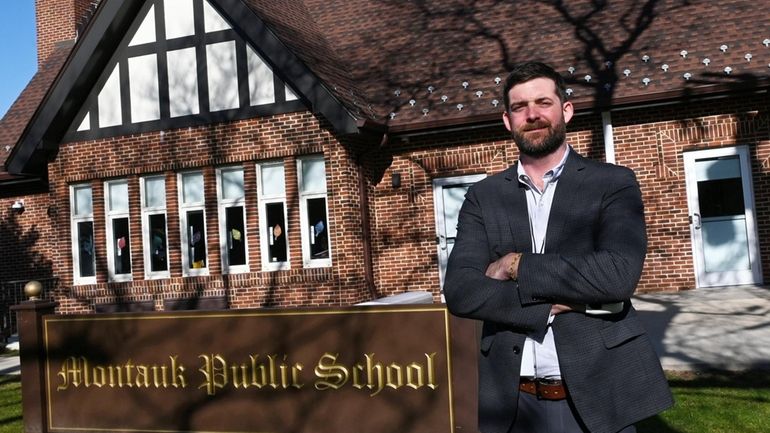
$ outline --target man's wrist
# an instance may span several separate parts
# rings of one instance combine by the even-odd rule
[[[519,265],[522,255],[521,253],[512,253],[512,259],[508,270],[510,280],[516,281],[518,279],[518,275]]]

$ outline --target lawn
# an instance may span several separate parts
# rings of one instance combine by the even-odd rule
[[[743,373],[685,373],[669,374],[669,382],[675,395],[676,405],[671,409],[638,425],[638,433],[770,433],[770,371],[756,371]]]
[[[21,388],[19,376],[12,376],[0,376],[0,433],[17,433],[22,432],[21,399]]]
[[[638,425],[638,433],[770,433],[770,371],[739,373],[686,373],[670,374],[669,379],[676,401],[676,406],[660,415]],[[0,433],[18,433],[22,431],[20,382],[18,376],[0,376]]]

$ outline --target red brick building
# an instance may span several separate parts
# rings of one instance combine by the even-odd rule
[[[770,25],[764,17],[765,2],[722,1],[523,2],[454,1],[450,2],[215,0],[37,0],[39,70],[0,123],[1,249],[0,279],[8,291],[32,278],[44,280],[48,296],[60,302],[61,312],[328,305],[347,305],[406,291],[429,291],[439,300],[443,269],[452,244],[457,211],[467,185],[513,164],[518,154],[502,124],[501,81],[512,63],[532,59],[547,61],[566,77],[578,113],[567,129],[571,146],[584,155],[628,166],[637,173],[644,197],[650,243],[640,291],[674,291],[704,287],[762,283],[770,271],[770,198],[765,188],[770,176],[770,122],[767,91],[770,68]]]

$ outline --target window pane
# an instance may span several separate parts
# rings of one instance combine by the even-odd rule
[[[239,95],[235,45],[234,40],[206,45],[210,111],[216,111],[237,108],[239,107]]]
[[[155,27],[155,14],[154,5],[150,7],[141,24],[134,35],[129,45],[130,46],[140,45],[146,43],[151,43],[156,41]]]
[[[736,178],[730,178],[714,180],[700,181],[697,184],[700,213],[703,218],[731,216],[736,215],[744,215],[745,209],[743,198],[742,179],[738,177]]]
[[[285,195],[285,185],[284,168],[283,164],[276,164],[274,165],[265,165],[261,167],[262,194],[269,197]]]
[[[117,218],[112,220],[112,228],[114,252],[114,268],[115,274],[131,274],[130,246],[129,233],[129,223],[128,218]]]
[[[127,182],[108,182],[109,194],[109,211],[117,212],[128,211],[128,186]]]
[[[148,217],[149,222],[150,256],[150,266],[151,272],[168,271],[167,256],[166,250],[167,246],[166,219],[166,214],[155,214]]]
[[[122,121],[120,86],[120,74],[119,69],[116,65],[111,74],[105,83],[98,96],[98,111],[99,127],[106,127],[120,125]]]
[[[301,163],[302,169],[302,180],[301,191],[302,193],[315,192],[326,192],[326,185],[324,161],[322,158],[314,158],[312,159],[303,159]]]
[[[145,207],[149,207],[153,208],[166,206],[166,201],[165,178],[161,177],[153,177],[151,178],[145,178],[144,183],[145,203]]]
[[[165,0],[164,9],[166,33],[167,39],[171,39],[195,34],[194,24],[193,0]]]
[[[230,27],[221,15],[210,5],[208,1],[203,1],[204,10],[204,14],[205,32],[211,32],[229,29]]]
[[[84,187],[78,187],[74,188],[75,216],[87,216],[91,215],[93,211],[92,200],[92,190],[90,186]]]
[[[204,181],[202,173],[186,173],[182,175],[183,191],[183,202],[187,204],[192,203],[200,203],[204,201]]]
[[[167,52],[167,62],[169,89],[170,117],[174,117],[199,113],[197,61],[195,47],[181,49]]]
[[[87,221],[89,222],[80,222],[77,224],[79,256],[79,277],[88,277],[95,276],[95,264],[94,243],[93,222]]]
[[[275,102],[275,87],[272,70],[270,68],[254,50],[251,46],[247,46],[248,81],[249,85],[250,101],[250,106],[273,103]]]
[[[206,268],[206,243],[204,225],[204,212],[201,210],[187,211],[187,225],[188,247],[188,257],[191,269]]]
[[[284,203],[270,203],[265,206],[267,221],[268,256],[269,262],[287,262],[287,247],[284,214]]]
[[[244,197],[244,174],[242,169],[229,169],[221,171],[222,195],[224,199],[239,199]]]
[[[311,259],[322,259],[329,258],[328,237],[328,223],[326,217],[326,198],[307,199],[307,209],[308,221],[310,225],[309,232]]]
[[[227,208],[225,213],[226,223],[228,262],[230,266],[247,264],[246,263],[245,232],[244,227],[243,206],[232,207]]]
[[[130,100],[131,110],[130,109],[132,122],[140,122],[160,119],[159,92],[158,69],[156,53],[144,56],[132,57],[128,59]]]

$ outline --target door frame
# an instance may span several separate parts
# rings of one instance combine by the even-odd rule
[[[437,262],[439,277],[439,286],[442,291],[442,300],[443,296],[444,272],[442,272],[442,259],[446,264],[449,255],[446,246],[446,236],[443,241],[444,248],[442,248],[442,234],[446,234],[444,214],[443,187],[467,184],[473,184],[487,177],[485,173],[479,174],[434,178],[432,182],[434,206],[434,213],[437,255]]]
[[[758,228],[756,222],[756,211],[753,187],[753,173],[751,167],[749,148],[745,145],[682,152],[683,156],[690,233],[694,272],[697,288],[749,284],[762,284],[763,280],[759,245]],[[694,169],[696,160],[722,157],[724,156],[738,156],[741,173],[741,181],[744,197],[744,203],[748,244],[750,272],[745,272],[745,276],[741,276],[736,272],[734,281],[726,284],[719,281],[711,281],[706,277],[702,232],[700,228],[700,205],[698,201],[696,173]]]

